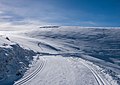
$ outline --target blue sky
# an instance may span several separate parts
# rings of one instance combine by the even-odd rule
[[[105,27],[107,26],[112,27],[110,26],[116,27],[120,26],[120,0],[0,0],[0,25],[3,27],[7,25],[9,26],[16,25],[55,25],[60,25],[85,26],[101,26]]]

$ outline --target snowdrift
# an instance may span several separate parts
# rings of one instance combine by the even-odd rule
[[[33,57],[35,54],[36,53],[31,50],[27,50],[21,47],[17,44],[12,42],[8,39],[6,38],[8,37],[0,37],[0,85],[9,85],[13,83],[15,83],[13,82],[23,76],[24,72],[28,69],[26,68],[29,68],[29,63],[30,65],[32,58],[33,60]]]

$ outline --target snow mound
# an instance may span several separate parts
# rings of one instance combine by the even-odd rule
[[[28,68],[30,63],[31,63],[31,60],[33,60],[33,57],[35,54],[36,53],[31,50],[27,50],[19,46],[18,44],[14,43],[11,42],[8,37],[0,37],[0,85],[12,85],[10,84],[14,83],[14,81],[22,77],[24,73],[27,69]]]

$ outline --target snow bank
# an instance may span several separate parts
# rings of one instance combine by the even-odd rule
[[[26,71],[29,66],[29,63],[30,65],[32,58],[33,60],[33,56],[36,54],[31,50],[27,50],[21,47],[17,44],[16,43],[12,43],[9,39],[6,38],[8,37],[0,37],[0,85],[10,85],[14,83],[14,81],[18,79],[23,76],[24,72]]]

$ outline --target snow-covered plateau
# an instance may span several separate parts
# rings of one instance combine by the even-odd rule
[[[4,30],[0,27],[0,85],[120,85],[120,28],[108,27],[89,27],[69,26],[43,26],[36,28],[23,29],[18,28],[14,29],[10,28]]]

